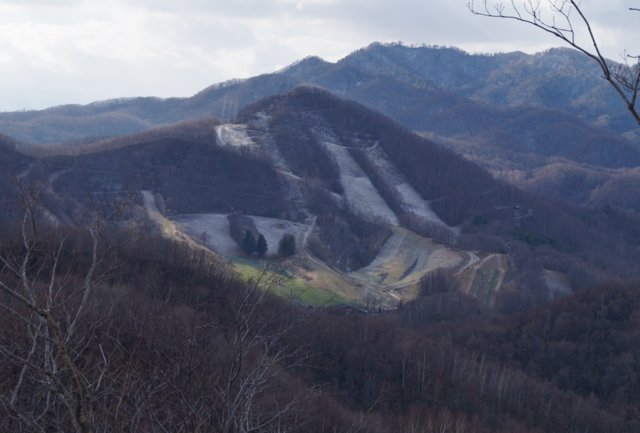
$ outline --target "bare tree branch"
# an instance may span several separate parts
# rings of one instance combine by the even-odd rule
[[[565,43],[592,59],[600,68],[604,78],[612,87],[624,102],[627,109],[636,122],[640,125],[640,110],[637,104],[640,87],[640,59],[636,56],[625,55],[624,64],[615,64],[605,58],[601,50],[598,39],[589,20],[578,0],[547,0],[543,3],[547,7],[546,11],[541,5],[541,0],[525,0],[521,1],[511,0],[509,9],[502,2],[491,3],[487,0],[482,0],[479,8],[474,0],[467,3],[467,7],[473,14],[486,17],[507,19],[531,25],[543,31],[560,39]],[[586,37],[590,46],[583,45],[577,38],[578,32]],[[627,59],[636,59],[635,64],[630,65]],[[638,8],[628,8],[632,11],[638,11]]]
[[[91,378],[78,362],[89,343],[92,326],[82,322],[93,293],[93,289],[99,280],[98,268],[101,263],[99,236],[105,222],[98,219],[90,231],[91,239],[90,260],[79,294],[67,286],[66,294],[58,299],[68,281],[59,278],[59,267],[66,240],[42,242],[37,224],[41,193],[37,188],[24,186],[18,181],[19,199],[23,214],[19,221],[20,245],[15,248],[15,253],[0,256],[2,267],[0,274],[0,307],[18,319],[18,327],[24,334],[0,341],[0,352],[16,366],[19,372],[10,388],[2,398],[3,404],[11,415],[22,424],[36,431],[47,430],[46,425],[67,423],[68,427],[79,433],[90,433],[94,431],[93,399],[99,397],[109,365],[108,356],[99,344],[101,362],[92,368]],[[21,341],[29,341],[28,348],[20,347]],[[36,388],[39,395],[28,396]],[[82,334],[77,331],[84,326]]]

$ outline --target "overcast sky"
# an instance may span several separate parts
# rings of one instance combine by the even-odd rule
[[[309,55],[316,55],[335,62],[352,51],[376,41],[456,46],[471,52],[491,52],[519,50],[532,53],[559,44],[556,40],[518,24],[472,16],[465,6],[465,0],[0,0],[0,111],[41,108],[68,103],[83,103],[110,98],[133,96],[188,96],[216,82],[274,71]],[[624,12],[630,6],[638,6],[640,0],[583,0],[583,7],[591,17],[609,56],[619,59],[622,49],[640,48],[639,32],[640,13]]]

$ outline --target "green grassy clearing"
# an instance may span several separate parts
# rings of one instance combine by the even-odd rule
[[[285,271],[278,269],[278,262],[272,262],[270,263],[265,260],[253,259],[238,257],[230,257],[229,259],[232,263],[236,272],[244,279],[253,279],[261,277],[264,282],[263,286],[268,287],[271,292],[283,298],[306,305],[317,307],[324,307],[346,303],[344,298],[336,294],[322,288],[310,284],[300,277],[288,275]],[[273,267],[267,270],[264,274],[265,267]]]

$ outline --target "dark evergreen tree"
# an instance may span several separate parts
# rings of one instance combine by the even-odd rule
[[[257,248],[255,236],[253,234],[250,230],[246,230],[242,243],[242,247],[245,252],[250,255],[256,252],[256,246]]]
[[[279,243],[278,251],[280,256],[287,257],[295,254],[296,250],[296,245],[294,236],[290,234],[285,234],[281,239]]]
[[[256,251],[259,256],[262,257],[267,253],[268,247],[265,237],[261,234],[259,234],[257,240],[256,247]]]

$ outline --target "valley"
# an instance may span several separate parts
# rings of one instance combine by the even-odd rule
[[[640,294],[639,135],[613,102],[598,73],[572,51],[554,49],[538,54],[473,55],[451,48],[374,43],[333,63],[311,56],[276,72],[210,86],[190,98],[132,98],[0,115],[0,432],[142,432],[451,433],[632,433],[640,431]]]
[[[269,218],[249,216],[272,250],[286,233],[295,236],[298,253],[293,259],[279,260],[276,253],[268,250],[266,259],[253,259],[244,257],[241,247],[231,238],[228,215],[222,214],[175,215],[172,219],[181,234],[189,237],[194,243],[198,242],[230,261],[242,275],[256,276],[264,269],[283,274],[283,289],[288,296],[300,296],[302,302],[309,298],[308,292],[312,290],[322,295],[316,295],[311,305],[321,307],[345,303],[364,306],[369,309],[395,309],[400,301],[406,302],[415,298],[421,279],[431,272],[444,269],[454,271],[463,278],[472,280],[477,270],[473,269],[472,257],[478,258],[474,253],[470,253],[467,262],[463,253],[432,241],[400,227],[395,227],[392,234],[369,265],[361,269],[341,271],[331,267],[313,255],[307,248],[308,238],[314,234],[315,220],[304,224]],[[491,288],[496,291],[501,287],[499,283]],[[327,304],[318,303],[317,299],[330,302]],[[301,286],[302,293],[295,293]]]

